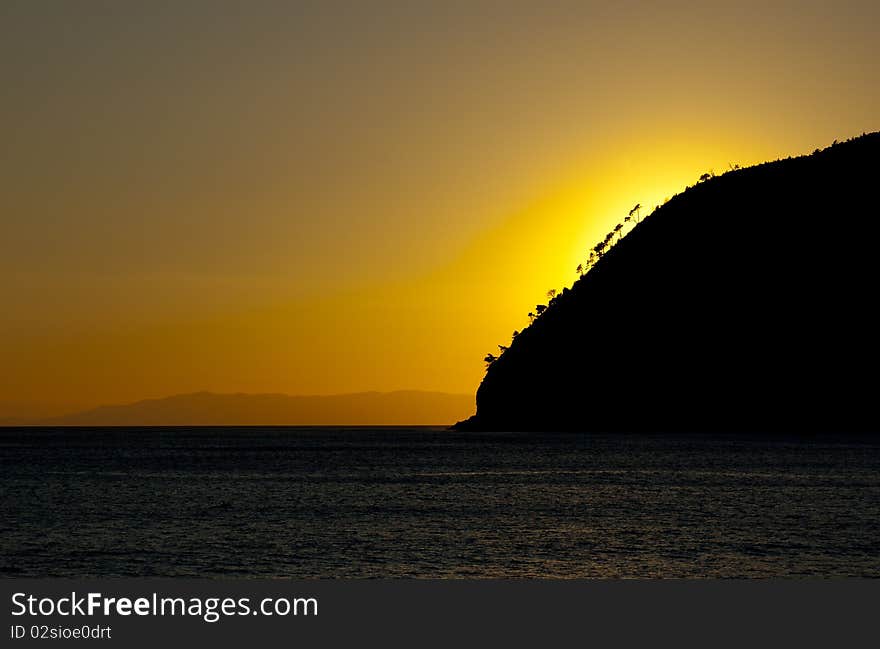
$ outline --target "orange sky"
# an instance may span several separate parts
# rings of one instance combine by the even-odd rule
[[[237,2],[41,3],[11,1],[0,8],[0,72],[3,82],[2,211],[0,215],[0,367],[0,416],[36,414],[199,390],[323,394],[368,390],[419,389],[473,393],[483,373],[482,357],[527,322],[525,315],[548,289],[570,284],[585,252],[637,202],[652,207],[705,172],[801,153],[880,127],[880,49],[876,36],[880,7],[876,2],[502,2],[241,3]]]

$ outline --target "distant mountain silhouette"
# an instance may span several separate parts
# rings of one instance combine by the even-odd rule
[[[473,412],[473,396],[419,391],[399,391],[387,393],[371,392],[325,396],[291,396],[280,394],[215,394],[206,392],[180,395],[123,405],[103,406],[90,410],[64,416],[24,421],[7,420],[5,424],[76,426],[151,426],[174,425],[446,425]]]
[[[878,404],[880,257],[880,216],[877,205],[880,133],[873,133],[804,156],[731,171],[717,177],[709,174],[635,225],[631,232],[605,253],[585,275],[560,295],[490,364],[477,393],[477,414],[456,426],[468,430],[710,431],[880,431]]]

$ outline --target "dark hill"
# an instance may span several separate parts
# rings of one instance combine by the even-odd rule
[[[457,427],[472,430],[709,431],[880,431],[878,412],[878,280],[880,276],[880,223],[876,192],[880,178],[880,133],[874,133],[804,156],[729,172],[687,189],[650,214],[513,341],[509,349],[490,366],[477,392],[477,414]]]

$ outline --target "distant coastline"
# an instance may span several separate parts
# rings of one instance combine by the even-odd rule
[[[291,396],[284,394],[226,394],[203,392],[184,394],[117,405],[107,405],[59,416],[0,419],[0,426],[250,426],[270,425],[361,426],[429,425],[446,426],[472,413],[474,409],[474,395],[411,390],[388,392],[370,392],[330,395]]]

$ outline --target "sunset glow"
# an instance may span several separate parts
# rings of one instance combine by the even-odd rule
[[[877,2],[725,3],[592,3],[475,3],[372,3],[370,8],[267,4],[252,10],[239,3],[61,3],[50,13],[29,2],[10,2],[0,9],[0,63],[5,99],[0,104],[6,154],[0,160],[4,184],[0,222],[0,363],[0,417],[33,416],[194,391],[313,394],[412,389],[472,394],[485,370],[481,359],[529,322],[526,315],[551,289],[571,285],[590,247],[640,202],[643,216],[707,172],[803,153],[878,127],[880,93]]]

